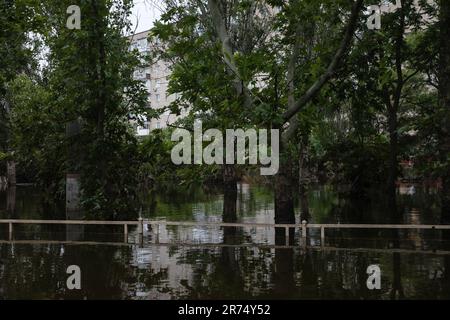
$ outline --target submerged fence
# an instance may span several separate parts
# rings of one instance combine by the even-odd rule
[[[306,240],[308,234],[307,229],[320,229],[321,243],[324,244],[327,229],[393,229],[402,230],[406,229],[425,230],[450,230],[450,225],[422,225],[400,224],[308,224],[305,220],[300,224],[282,224],[260,223],[237,223],[215,222],[187,222],[165,221],[145,220],[140,218],[136,221],[105,221],[83,220],[35,220],[13,219],[0,219],[0,224],[8,224],[9,241],[13,239],[14,229],[14,225],[42,225],[46,224],[67,225],[98,225],[123,226],[124,242],[128,242],[128,236],[129,226],[133,226],[137,227],[137,232],[141,242],[144,234],[144,225],[152,226],[152,231],[157,242],[159,242],[159,226],[208,227],[213,227],[218,228],[225,227],[248,228],[276,228],[284,230],[287,246],[290,242],[290,230],[300,230],[302,239]]]

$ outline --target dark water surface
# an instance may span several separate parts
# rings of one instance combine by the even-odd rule
[[[328,231],[325,245],[321,246],[319,232],[311,231],[307,246],[300,246],[298,234],[291,248],[275,246],[274,231],[269,229],[221,229],[206,227],[160,227],[159,245],[146,228],[143,244],[138,246],[136,231],[132,229],[125,244],[121,228],[90,226],[15,226],[14,241],[8,241],[7,226],[0,226],[0,299],[176,299],[180,298],[201,299],[232,299],[255,298],[288,299],[450,299],[450,246],[440,232],[408,230],[396,232],[372,230]],[[151,195],[142,215],[150,219],[163,219],[177,221],[224,221],[230,217],[224,217],[224,194],[199,190],[187,193]],[[359,199],[344,199],[329,187],[318,187],[309,193],[308,202],[312,223],[389,223],[390,216],[382,201]],[[0,193],[0,218],[61,219],[61,214],[53,214],[50,208],[42,205],[43,199],[38,190],[18,187],[13,191]],[[272,193],[267,188],[243,184],[239,186],[236,210],[231,213],[233,221],[242,222],[273,223],[274,209]],[[440,215],[437,196],[413,186],[401,186],[399,198],[399,206],[404,223],[424,224],[439,223]],[[82,274],[81,290],[68,290],[66,286],[66,268],[71,265],[79,265]],[[367,266],[376,264],[381,268],[381,290],[367,290]],[[67,243],[70,241],[89,241],[89,243]],[[168,245],[170,241],[184,244]]]

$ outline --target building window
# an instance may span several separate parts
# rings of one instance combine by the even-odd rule
[[[138,49],[138,43],[137,42],[133,42],[130,46],[130,50],[132,51],[136,49]]]
[[[159,120],[156,124],[156,128],[158,129],[162,128],[161,127]]]
[[[142,39],[138,40],[137,46],[139,51],[146,51],[147,47],[147,40],[145,39]]]
[[[155,97],[157,102],[160,102],[160,94],[156,94],[156,96]]]
[[[141,68],[137,70],[134,73],[134,78],[137,79],[144,79],[145,77],[145,69]]]

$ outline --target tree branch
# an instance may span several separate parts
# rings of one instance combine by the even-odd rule
[[[252,100],[245,87],[242,78],[240,74],[235,60],[230,37],[226,28],[224,17],[223,17],[218,5],[217,0],[208,0],[208,6],[211,13],[212,21],[215,29],[217,33],[218,37],[221,42],[222,46],[223,58],[230,70],[235,76],[234,83],[234,87],[238,95],[243,95],[245,99],[245,106],[248,107],[252,105]]]
[[[344,38],[342,40],[339,48],[336,52],[325,73],[308,89],[304,95],[291,106],[288,109],[283,115],[283,120],[285,124],[287,122],[296,114],[316,95],[317,95],[322,88],[333,76],[348,48],[350,44],[357,26],[359,14],[363,6],[363,0],[356,0],[353,6],[350,18],[346,30]]]

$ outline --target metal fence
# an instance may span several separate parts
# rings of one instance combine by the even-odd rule
[[[145,220],[140,218],[136,221],[105,221],[83,220],[36,220],[14,219],[4,219],[0,220],[0,224],[8,224],[9,238],[11,241],[14,231],[14,225],[41,225],[46,224],[69,225],[122,225],[123,229],[124,239],[128,239],[128,226],[136,226],[138,235],[143,236],[144,225],[151,225],[157,240],[159,236],[159,226],[166,226],[204,227],[210,227],[219,228],[226,227],[249,228],[275,228],[284,229],[287,242],[289,244],[290,230],[301,230],[301,235],[304,240],[307,236],[307,229],[320,229],[321,240],[324,244],[326,229],[395,229],[400,230],[404,229],[427,230],[450,230],[450,225],[422,225],[400,224],[308,224],[305,220],[300,224],[282,224],[260,223],[237,223],[215,222],[186,222]]]

